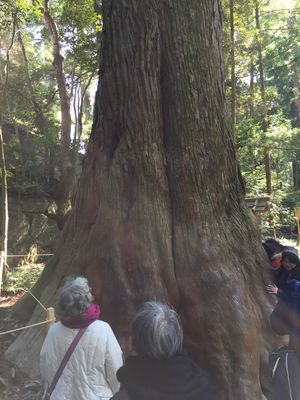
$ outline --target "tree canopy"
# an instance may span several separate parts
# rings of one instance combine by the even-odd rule
[[[266,147],[270,155],[270,168],[272,183],[271,199],[274,203],[272,214],[272,223],[278,229],[285,224],[294,227],[293,207],[299,203],[299,181],[298,177],[299,139],[298,106],[299,98],[299,65],[298,61],[299,45],[299,31],[300,17],[298,1],[284,2],[280,1],[244,2],[237,0],[234,4],[234,23],[235,75],[236,84],[235,93],[237,105],[236,110],[236,145],[242,173],[245,180],[246,193],[250,196],[262,195],[267,193],[265,174],[265,161],[264,154]],[[227,75],[227,90],[229,102],[231,93],[230,74],[231,60],[229,56],[230,39],[229,14],[229,2],[224,2],[225,16],[224,42],[225,60]],[[260,54],[264,76],[264,94],[261,93]],[[264,133],[263,125],[264,113],[267,119],[267,128]],[[259,27],[257,26],[256,11],[258,17]]]

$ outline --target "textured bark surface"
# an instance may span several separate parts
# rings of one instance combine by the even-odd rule
[[[219,399],[262,400],[261,384],[267,388],[266,367],[267,352],[274,344],[268,321],[272,306],[263,286],[268,280],[267,263],[256,229],[244,204],[231,132],[227,128],[222,66],[220,1],[216,0],[142,0],[104,0],[103,5],[104,26],[101,77],[96,99],[95,115],[89,148],[72,213],[65,225],[57,252],[45,270],[34,291],[44,304],[51,305],[57,288],[67,274],[87,274],[102,310],[102,317],[111,323],[125,350],[129,350],[130,320],[138,305],[145,300],[158,299],[173,304],[183,319],[187,347],[208,371],[219,392]],[[36,371],[34,363],[44,332],[36,330],[24,332],[8,350],[8,357],[22,367],[32,362],[32,375]],[[15,309],[25,318],[33,312],[30,322],[42,318],[41,308],[27,297]]]

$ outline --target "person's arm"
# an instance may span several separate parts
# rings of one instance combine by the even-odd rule
[[[116,374],[117,370],[123,365],[122,355],[122,351],[116,338],[111,328],[108,326],[108,334],[106,346],[105,363],[106,378],[110,386],[113,393],[116,393],[119,389],[120,385],[117,379]]]

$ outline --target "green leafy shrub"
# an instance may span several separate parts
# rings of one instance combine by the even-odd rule
[[[2,292],[6,294],[13,294],[29,290],[35,283],[41,274],[44,267],[44,263],[38,263],[36,264],[31,263],[27,264],[23,264],[12,270],[8,271],[5,277],[2,289]]]

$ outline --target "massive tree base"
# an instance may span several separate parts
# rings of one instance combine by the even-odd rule
[[[102,63],[93,128],[88,151],[73,210],[63,230],[59,248],[34,289],[35,293],[46,306],[53,305],[55,293],[65,276],[72,274],[85,274],[89,278],[97,301],[101,305],[102,318],[110,322],[126,352],[129,348],[131,319],[137,307],[145,300],[161,300],[172,304],[182,316],[187,347],[193,355],[208,371],[219,393],[219,399],[262,400],[261,385],[267,391],[268,385],[266,364],[268,352],[275,344],[275,338],[270,330],[269,317],[273,306],[271,297],[266,294],[264,285],[269,282],[266,257],[252,219],[244,204],[232,137],[227,128],[223,79],[221,43],[220,5],[218,0],[142,0],[104,0],[103,5],[104,22]],[[29,373],[37,373],[38,352],[44,335],[44,330],[35,328],[21,334],[7,352],[8,357],[24,369],[31,365]],[[27,296],[15,309],[32,323],[43,318],[41,308]]]

